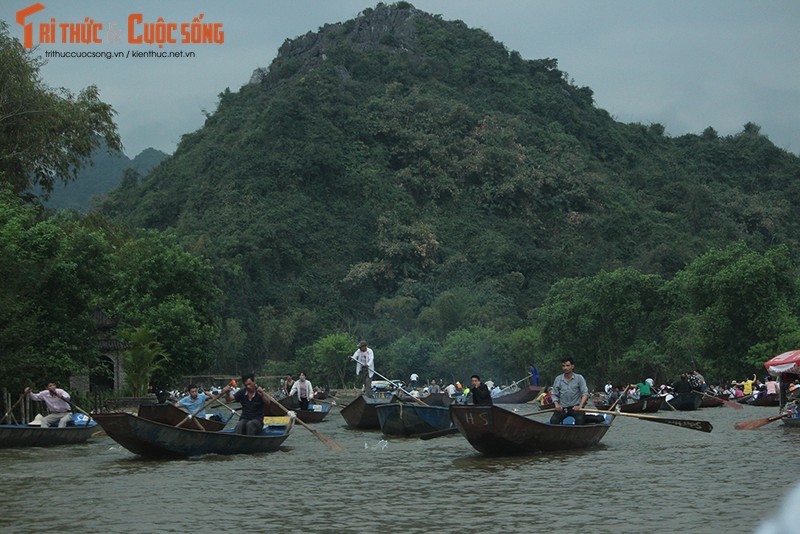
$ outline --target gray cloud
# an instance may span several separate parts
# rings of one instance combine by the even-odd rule
[[[723,135],[737,133],[747,121],[756,122],[777,145],[796,153],[800,148],[800,71],[797,67],[797,51],[800,47],[800,2],[789,0],[603,0],[543,0],[522,2],[515,0],[417,0],[415,7],[483,29],[527,59],[554,57],[578,84],[593,88],[597,105],[624,122],[663,123],[671,135],[699,132],[711,125]],[[240,1],[202,4],[191,0],[119,2],[79,0],[47,4],[46,14],[64,21],[81,22],[86,16],[123,25],[129,12],[142,12],[147,20],[189,21],[203,11],[205,20],[223,22],[226,33],[224,45],[180,46],[176,49],[196,52],[197,57],[188,60],[126,59],[51,59],[42,74],[46,83],[75,90],[96,83],[103,99],[115,106],[119,128],[129,156],[149,146],[172,152],[183,134],[199,129],[204,119],[202,110],[214,110],[218,94],[227,87],[236,90],[247,81],[254,68],[269,66],[283,40],[316,30],[325,23],[347,20],[372,3],[349,0]],[[0,18],[7,21],[12,35],[22,38],[21,27],[14,22],[14,13],[33,2],[14,0],[0,7]],[[59,44],[40,47],[40,51],[88,48]],[[127,51],[129,44],[103,45],[103,49]]]

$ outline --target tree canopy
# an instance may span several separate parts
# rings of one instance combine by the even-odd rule
[[[0,182],[9,183],[17,194],[37,186],[46,195],[58,180],[66,182],[75,177],[80,168],[90,163],[90,155],[103,143],[111,150],[121,150],[121,143],[113,119],[114,111],[110,105],[100,100],[97,86],[88,86],[76,96],[64,89],[51,89],[40,79],[39,70],[44,62],[30,50],[26,50],[18,40],[9,36],[6,24],[0,20]]]

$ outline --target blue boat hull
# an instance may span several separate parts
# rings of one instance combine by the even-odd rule
[[[84,424],[62,428],[53,427],[49,428],[42,428],[38,426],[20,425],[0,425],[0,448],[33,447],[43,447],[82,443],[87,441],[98,429],[96,422],[90,422],[88,426]]]
[[[250,454],[277,451],[289,434],[285,425],[281,425],[259,436],[248,436],[236,434],[228,431],[212,432],[168,425],[124,413],[96,414],[95,419],[110,437],[128,450],[141,456],[155,458],[175,458],[213,454],[231,455],[236,454]]]
[[[384,435],[399,437],[409,437],[447,429],[453,427],[448,407],[444,406],[432,406],[396,402],[376,407],[380,427]]]

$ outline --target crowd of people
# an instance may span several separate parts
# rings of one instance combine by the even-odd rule
[[[653,378],[648,378],[642,382],[626,385],[614,385],[609,382],[604,386],[604,401],[610,405],[618,401],[623,403],[634,402],[653,395],[665,396],[668,402],[676,395],[699,392],[709,396],[738,400],[746,396],[748,401],[753,401],[768,395],[777,395],[779,391],[779,385],[775,377],[765,377],[762,381],[755,374],[751,377],[740,381],[732,380],[728,383],[709,384],[701,373],[697,369],[690,372],[682,373],[678,379],[671,383],[665,383],[656,387]],[[800,380],[795,380],[787,386],[786,392],[800,392]]]

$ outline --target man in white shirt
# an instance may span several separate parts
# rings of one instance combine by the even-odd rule
[[[417,387],[417,383],[419,378],[417,374],[416,373],[412,373],[410,377],[410,383],[411,387],[415,388]]]
[[[373,397],[371,379],[374,373],[374,355],[372,349],[368,347],[366,340],[359,341],[359,347],[355,352],[352,357],[357,363],[356,370],[356,375],[363,375],[363,394],[369,397]]]
[[[47,388],[38,393],[33,393],[30,387],[26,388],[25,392],[31,400],[44,402],[47,407],[49,414],[42,419],[41,428],[47,428],[52,424],[57,422],[59,428],[65,428],[68,422],[72,420],[71,406],[68,402],[71,397],[65,390],[58,388],[54,382],[47,383]]]

